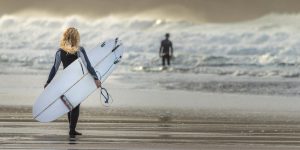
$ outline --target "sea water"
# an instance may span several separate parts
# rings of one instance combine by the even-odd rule
[[[87,51],[108,38],[120,37],[126,48],[121,64],[113,75],[128,83],[135,82],[134,88],[152,88],[166,90],[176,89],[181,90],[209,92],[278,95],[299,95],[300,85],[298,81],[300,74],[299,68],[300,60],[298,56],[300,52],[300,27],[299,22],[300,14],[289,15],[271,14],[254,20],[234,23],[193,23],[185,21],[146,20],[142,19],[108,17],[96,19],[86,18],[80,16],[58,17],[28,17],[5,15],[0,17],[0,74],[43,74],[47,75],[54,61],[54,56],[57,49],[63,30],[69,26],[73,26],[79,29],[81,37],[81,43]],[[170,40],[173,42],[174,56],[171,67],[167,69],[161,69],[161,60],[158,55],[161,40],[167,32],[171,34]]]

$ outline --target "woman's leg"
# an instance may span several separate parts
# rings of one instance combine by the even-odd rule
[[[70,120],[71,116],[71,112],[72,111],[68,112],[68,117],[69,127],[70,125]]]
[[[77,123],[79,116],[80,109],[80,105],[78,105],[78,106],[73,109],[73,110],[69,112],[71,114],[69,115],[70,117],[69,121],[70,125],[70,133],[75,133],[75,131]]]

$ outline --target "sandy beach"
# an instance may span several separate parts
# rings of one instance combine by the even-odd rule
[[[253,116],[239,115],[231,112],[217,113],[198,112],[198,117],[190,118],[181,118],[172,115],[174,110],[168,110],[169,114],[163,114],[164,110],[145,110],[137,115],[140,110],[128,109],[112,109],[110,110],[82,109],[78,129],[85,135],[76,137],[76,140],[70,141],[67,136],[68,126],[65,116],[52,123],[39,123],[33,120],[31,116],[31,108],[25,107],[1,107],[0,125],[1,129],[0,144],[0,149],[202,149],[221,150],[244,149],[248,150],[255,149],[299,149],[300,145],[299,140],[300,126],[299,128],[300,120],[284,120],[288,118],[276,118],[276,116],[260,115]]]
[[[114,98],[113,106],[107,108],[101,105],[97,91],[93,94],[82,104],[80,117],[77,129],[84,134],[71,141],[68,137],[68,124],[65,115],[52,123],[40,123],[32,119],[31,106],[34,102],[36,97],[42,90],[41,86],[45,79],[45,75],[1,75],[2,82],[1,87],[0,132],[0,149],[7,149],[173,149],[185,149],[238,150],[243,149],[247,150],[258,149],[300,149],[300,120],[299,103],[297,97],[290,97],[255,95],[220,94],[212,93],[191,92],[174,90],[135,89],[133,85],[118,82],[117,76],[113,76],[106,83],[107,87]]]

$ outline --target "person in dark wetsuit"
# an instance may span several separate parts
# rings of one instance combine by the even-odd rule
[[[170,35],[168,32],[165,36],[167,38],[161,42],[160,51],[159,50],[159,55],[162,59],[162,66],[165,67],[165,61],[167,61],[169,67],[170,65],[170,60],[173,56],[173,48],[172,43],[169,39]]]
[[[90,62],[88,58],[84,48],[79,46],[80,38],[78,30],[76,28],[70,27],[63,33],[63,36],[60,42],[60,47],[56,52],[54,64],[51,70],[47,81],[44,87],[45,89],[47,86],[51,81],[54,77],[56,73],[59,68],[61,61],[64,69],[67,67],[74,61],[78,58],[81,58],[82,61],[91,75],[92,75],[95,81],[97,88],[101,87],[101,83],[97,76],[95,71]],[[82,134],[76,131],[76,127],[79,116],[79,110],[80,104],[77,106],[72,110],[68,113],[69,127],[70,131],[69,132],[69,136],[72,138],[76,136],[77,135],[82,135]]]

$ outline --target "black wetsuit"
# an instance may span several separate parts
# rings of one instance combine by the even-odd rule
[[[48,78],[47,83],[50,83],[51,81],[54,77],[59,67],[61,62],[62,62],[64,70],[67,66],[68,66],[79,57],[80,57],[82,61],[95,80],[98,80],[98,78],[94,69],[91,65],[89,60],[83,47],[80,47],[80,48],[77,53],[73,54],[68,53],[62,49],[58,49],[55,56],[55,61]],[[79,116],[79,110],[80,104],[77,106],[72,110],[68,113],[68,117],[69,123],[70,133],[76,132],[75,131],[75,130]]]
[[[173,52],[172,42],[168,39],[166,39],[161,42],[160,53],[162,57],[162,65],[165,66],[165,61],[167,60],[168,65],[170,65],[170,60],[172,56]]]

